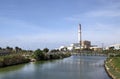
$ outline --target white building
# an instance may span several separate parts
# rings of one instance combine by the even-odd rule
[[[72,51],[74,48],[73,46],[68,46],[67,49],[68,50]]]
[[[65,48],[67,46],[60,46],[59,49],[60,50]]]
[[[80,44],[78,43],[72,43],[74,44],[70,44],[69,46],[62,46],[58,49],[60,50],[66,48],[68,48],[66,49],[71,51],[75,49],[80,49]],[[81,48],[83,48],[82,46]]]
[[[119,50],[120,48],[120,44],[113,44],[115,45],[111,45],[105,48],[108,49],[108,50],[112,48],[112,49]]]
[[[104,50],[100,47],[94,46],[95,47],[90,47],[91,50],[96,51],[100,51]]]

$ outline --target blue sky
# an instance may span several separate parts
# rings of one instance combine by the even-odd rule
[[[89,40],[94,44],[101,45],[103,42],[105,46],[111,44],[120,43],[120,36],[119,38],[120,32],[120,1],[118,0],[0,0],[0,47],[4,47],[9,46],[13,47],[18,46],[24,49],[34,49],[32,50],[39,48],[43,49],[43,48],[47,47],[51,49],[53,48],[57,48],[62,45],[68,45],[72,43],[78,42],[77,31],[78,33],[78,24],[81,23],[82,25],[82,36],[83,40]]]

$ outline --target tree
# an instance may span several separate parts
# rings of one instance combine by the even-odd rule
[[[7,45],[6,49],[8,52],[12,52],[13,50],[13,48],[8,46]]]
[[[44,52],[46,53],[50,51],[49,50],[48,48],[44,48],[43,51]]]
[[[9,50],[11,48],[8,46],[7,45],[6,50]]]
[[[50,52],[55,53],[59,51],[55,49],[54,50],[53,48]]]
[[[112,47],[109,47],[109,50],[114,50],[116,48]]]
[[[38,49],[36,51],[35,49],[34,55],[35,59],[39,60],[43,60],[45,57],[45,55],[42,50]]]
[[[22,50],[22,49],[16,46],[15,49],[16,53],[17,53]]]
[[[1,50],[2,50],[1,46],[0,49]]]
[[[17,52],[18,54],[19,47],[15,47],[16,54]]]

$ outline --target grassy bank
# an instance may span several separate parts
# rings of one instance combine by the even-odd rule
[[[12,55],[0,56],[0,67],[4,67],[14,65],[25,63],[29,62],[30,60],[19,54],[10,54]]]
[[[120,57],[111,57],[107,59],[105,63],[106,67],[106,69],[111,77],[114,79],[120,79]]]
[[[21,53],[15,54],[11,54],[3,56],[0,56],[0,67],[4,67],[9,66],[20,64],[31,62],[32,59],[36,60],[34,61],[48,60],[58,59],[65,58],[71,56],[71,54],[69,53],[60,53],[62,52],[56,53],[58,52],[54,53],[49,53],[51,54],[47,53],[46,53],[38,49],[39,50],[37,50],[31,54],[25,55]]]

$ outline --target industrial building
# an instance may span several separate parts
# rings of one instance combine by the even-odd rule
[[[120,44],[113,44],[115,45],[111,45],[105,48],[108,50],[111,49],[117,50],[120,50]]]
[[[59,49],[59,50],[64,49],[65,50],[66,49],[70,51],[75,50],[91,50],[91,49],[95,51],[100,50],[101,50],[103,49],[96,46],[94,48],[91,44],[91,41],[86,40],[82,41],[82,37],[81,24],[79,24],[78,29],[78,43],[74,43],[69,45],[70,46],[61,46]]]
[[[82,41],[82,45],[83,49],[89,49],[91,46],[91,42],[86,40],[84,41]]]

